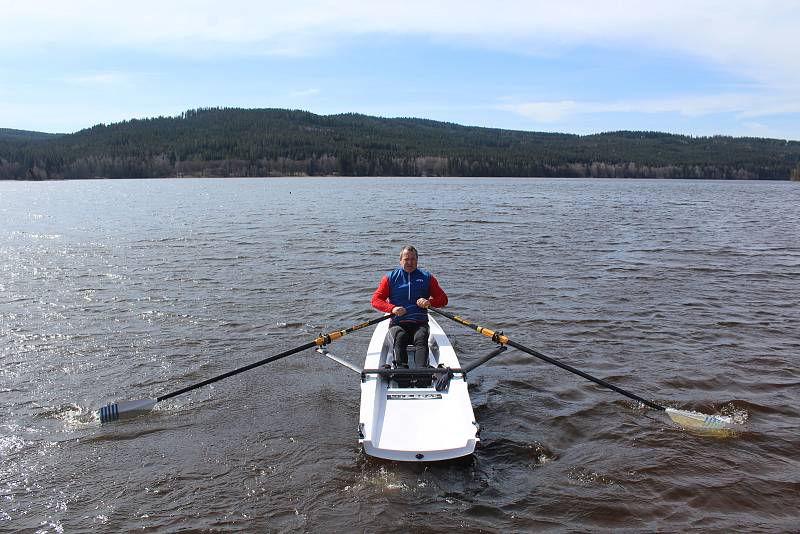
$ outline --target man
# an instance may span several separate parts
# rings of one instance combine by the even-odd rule
[[[415,360],[418,367],[428,365],[428,341],[429,333],[427,307],[444,307],[448,302],[448,297],[439,285],[435,277],[427,271],[417,268],[418,260],[418,253],[415,247],[408,245],[401,250],[399,267],[384,276],[373,296],[371,303],[373,307],[382,312],[390,312],[395,315],[391,320],[390,332],[394,340],[395,367],[408,368],[407,344],[415,345]]]

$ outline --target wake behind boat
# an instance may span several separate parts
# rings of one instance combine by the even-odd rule
[[[409,348],[409,363],[412,367],[407,371],[387,369],[394,359],[388,321],[379,323],[372,336],[367,352],[364,371],[362,375],[359,439],[366,454],[380,458],[401,461],[435,461],[452,459],[472,454],[479,439],[479,427],[475,419],[467,388],[466,375],[461,369],[455,352],[442,328],[433,318],[429,318],[429,368],[414,368],[413,346]],[[434,387],[438,379],[439,387]]]

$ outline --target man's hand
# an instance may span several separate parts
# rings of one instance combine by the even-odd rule
[[[396,316],[402,316],[406,314],[406,309],[403,307],[397,306],[392,309],[392,314]]]
[[[430,301],[427,299],[423,298],[419,298],[416,302],[417,305],[422,308],[426,309],[430,307]]]

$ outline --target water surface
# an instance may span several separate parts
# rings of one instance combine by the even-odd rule
[[[373,179],[245,179],[0,183],[0,530],[25,532],[328,531],[449,532],[456,528],[488,532],[557,531],[796,531],[800,489],[798,285],[800,274],[800,188],[798,183],[539,179]],[[170,400],[146,417],[102,427],[90,414],[108,401],[156,397],[376,316],[368,303],[381,275],[395,265],[400,247],[410,241],[421,250],[420,265],[432,271],[450,296],[450,309],[479,324],[504,330],[511,338],[663,405],[735,416],[737,433],[701,437],[675,427],[662,415],[513,349],[471,375],[471,395],[484,440],[473,458],[444,464],[408,465],[369,459],[357,448],[358,376],[309,351]],[[492,350],[491,342],[457,324],[442,322],[464,362]],[[370,335],[362,330],[334,343],[332,353],[360,362]]]

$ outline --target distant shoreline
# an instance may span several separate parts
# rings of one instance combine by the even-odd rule
[[[430,180],[442,178],[458,178],[477,181],[498,179],[511,180],[578,180],[583,181],[606,180],[637,181],[667,181],[728,182],[732,181],[751,182],[800,182],[800,179],[744,179],[702,178],[688,178],[620,177],[558,177],[536,176],[483,176],[479,177],[467,176],[352,176],[330,175],[287,175],[281,176],[276,175],[272,176],[174,176],[152,177],[122,177],[118,178],[100,177],[67,178],[23,179],[0,178],[0,182],[55,182],[88,181],[139,180],[235,180],[247,179],[252,180],[276,180],[289,179],[293,180],[314,179],[332,180],[337,179],[355,179],[362,180],[381,179]]]
[[[0,179],[55,179],[205,177],[270,177],[401,176],[603,178],[762,180],[800,180],[800,142],[759,138],[693,137],[653,132],[620,131],[586,136],[483,128],[411,118],[388,119],[355,114],[323,116],[297,110],[214,108],[187,111],[179,116],[127,121],[109,125],[103,124],[71,134],[60,135],[0,129]]]

